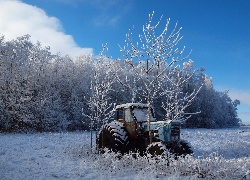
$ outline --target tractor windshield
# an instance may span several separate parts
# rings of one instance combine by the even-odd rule
[[[135,117],[138,123],[139,122],[143,122],[147,121],[148,113],[148,108],[134,108],[132,112]],[[151,111],[150,116],[150,121],[155,121],[155,118],[153,118],[152,113]]]

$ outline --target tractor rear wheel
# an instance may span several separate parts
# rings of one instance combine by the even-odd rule
[[[119,152],[123,154],[127,152],[127,146],[129,142],[128,132],[126,130],[123,124],[123,123],[115,121],[111,122],[111,123],[103,125],[99,133],[97,141],[98,147],[101,151],[102,152],[104,152],[105,147],[106,148],[114,152]]]

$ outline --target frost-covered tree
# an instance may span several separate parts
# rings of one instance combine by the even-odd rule
[[[157,28],[160,26],[161,18],[154,26],[152,21],[154,13],[149,14],[149,19],[145,26],[143,26],[142,32],[139,36],[139,42],[134,42],[132,38],[133,29],[126,35],[125,46],[120,48],[120,51],[124,53],[125,62],[130,65],[131,68],[134,72],[138,83],[140,80],[142,87],[135,92],[142,97],[143,101],[148,104],[148,127],[150,130],[150,107],[154,102],[157,96],[166,96],[169,101],[167,105],[163,105],[167,115],[166,118],[173,118],[171,121],[181,117],[184,113],[184,109],[190,105],[199,90],[195,90],[192,92],[184,95],[182,88],[192,76],[194,74],[187,74],[183,75],[183,71],[180,70],[180,64],[188,58],[189,54],[185,56],[184,54],[185,46],[180,51],[177,46],[182,38],[180,34],[181,28],[178,29],[176,24],[172,31],[169,32],[170,19],[167,19],[165,26],[162,32],[158,33]],[[151,134],[149,134],[150,138]]]
[[[240,120],[237,116],[237,105],[239,105],[239,100],[231,100],[231,99],[228,95],[228,91],[223,92],[219,92],[214,89],[213,86],[212,82],[212,78],[205,75],[201,73],[199,76],[203,76],[204,78],[204,84],[200,92],[192,105],[188,110],[191,111],[198,111],[202,112],[193,116],[189,119],[187,120],[186,125],[187,127],[206,128],[214,128],[231,127],[235,127],[239,126]],[[197,78],[196,83],[198,80]]]
[[[2,110],[1,122],[3,122],[3,128],[13,129],[22,128],[22,126],[30,126],[35,119],[34,115],[31,111],[31,108],[28,107],[29,104],[33,103],[31,96],[32,96],[32,90],[30,86],[30,66],[27,66],[30,52],[33,50],[34,46],[29,40],[29,36],[28,35],[16,39],[9,42],[5,42],[2,35],[1,42],[0,53],[1,69],[1,102]]]
[[[184,61],[182,69],[180,66],[176,66],[176,67],[170,70],[172,74],[167,76],[170,77],[171,81],[166,83],[164,89],[165,89],[161,94],[161,95],[165,95],[165,98],[163,102],[162,100],[162,107],[165,111],[166,112],[165,117],[166,120],[178,120],[185,121],[193,115],[199,113],[199,111],[187,111],[188,107],[192,105],[197,95],[202,87],[203,83],[194,86],[194,83],[191,89],[190,86],[190,82],[191,84],[194,76],[194,75],[198,70],[193,71],[193,68],[194,64],[192,60],[187,61],[189,62],[185,62]]]
[[[48,104],[44,103],[50,101],[56,91],[52,88],[54,84],[51,68],[51,62],[53,62],[53,57],[49,51],[49,48],[42,48],[39,42],[35,44],[31,43],[28,34],[15,40],[5,42],[3,36],[1,39],[1,65],[5,70],[1,71],[1,90],[2,98],[1,107],[2,114],[1,119],[2,129],[8,129],[8,131],[20,131],[30,129],[42,131],[47,130],[58,130],[62,127],[54,128],[64,119],[58,116],[58,123],[54,118],[45,118],[50,115],[46,111]],[[61,114],[60,109],[57,113],[53,113],[53,117],[57,114]],[[45,127],[44,124],[51,124]],[[55,107],[54,103],[53,107]]]
[[[107,121],[114,115],[113,111],[115,103],[112,103],[111,100],[110,95],[113,91],[112,86],[115,81],[115,79],[113,76],[113,72],[111,67],[111,63],[109,59],[109,58],[104,55],[105,50],[107,50],[107,46],[103,46],[103,50],[100,54],[98,59],[92,59],[93,69],[93,73],[94,71],[93,77],[89,85],[90,89],[90,91],[87,98],[87,103],[89,111],[89,114],[83,113],[84,116],[90,119],[91,141],[91,148],[92,146],[92,132],[93,128],[99,130],[100,126],[104,124]]]

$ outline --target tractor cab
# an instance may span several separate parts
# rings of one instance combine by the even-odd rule
[[[136,103],[129,103],[125,104],[116,106],[116,120],[120,121],[124,121],[128,123],[133,123],[131,122],[135,121],[139,123],[147,122],[148,114],[148,107],[146,104]],[[150,121],[155,121],[155,119],[153,115],[153,111],[151,107],[150,116]]]
[[[144,132],[144,127],[148,120],[148,107],[146,104],[138,103],[129,103],[125,104],[116,106],[116,120],[120,122],[124,123],[125,126],[127,130],[132,137],[135,137],[142,133],[143,130]],[[153,110],[151,107],[150,112],[150,122],[155,122],[156,120],[154,117]]]

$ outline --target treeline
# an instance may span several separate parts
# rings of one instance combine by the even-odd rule
[[[93,94],[93,90],[94,84],[98,81],[100,85],[106,83],[110,83],[110,90],[106,92],[105,103],[110,105],[137,101],[143,102],[144,100],[134,94],[136,91],[126,88],[121,82],[130,83],[130,87],[140,89],[140,85],[133,81],[133,71],[129,70],[122,60],[113,60],[102,55],[98,58],[90,56],[79,56],[74,60],[68,56],[52,55],[48,47],[44,48],[39,42],[35,44],[31,42],[28,35],[7,42],[3,36],[0,37],[0,132],[54,131],[88,130],[90,127],[92,110],[89,103]],[[201,67],[192,77],[183,90],[183,93],[191,91],[204,83],[204,84],[193,103],[187,110],[189,112],[201,112],[190,117],[186,122],[186,127],[220,128],[218,127],[234,127],[239,125],[240,120],[237,116],[237,107],[239,101],[232,101],[226,92],[217,92],[213,88],[211,79],[204,74],[204,70]],[[164,100],[160,95],[154,102],[155,111],[158,119],[162,119],[166,114],[161,107]],[[184,64],[183,68],[187,72],[193,73],[193,62],[189,61]],[[117,78],[114,74],[119,74],[119,81]],[[104,95],[100,92],[100,96]],[[97,91],[102,91],[102,88]]]

